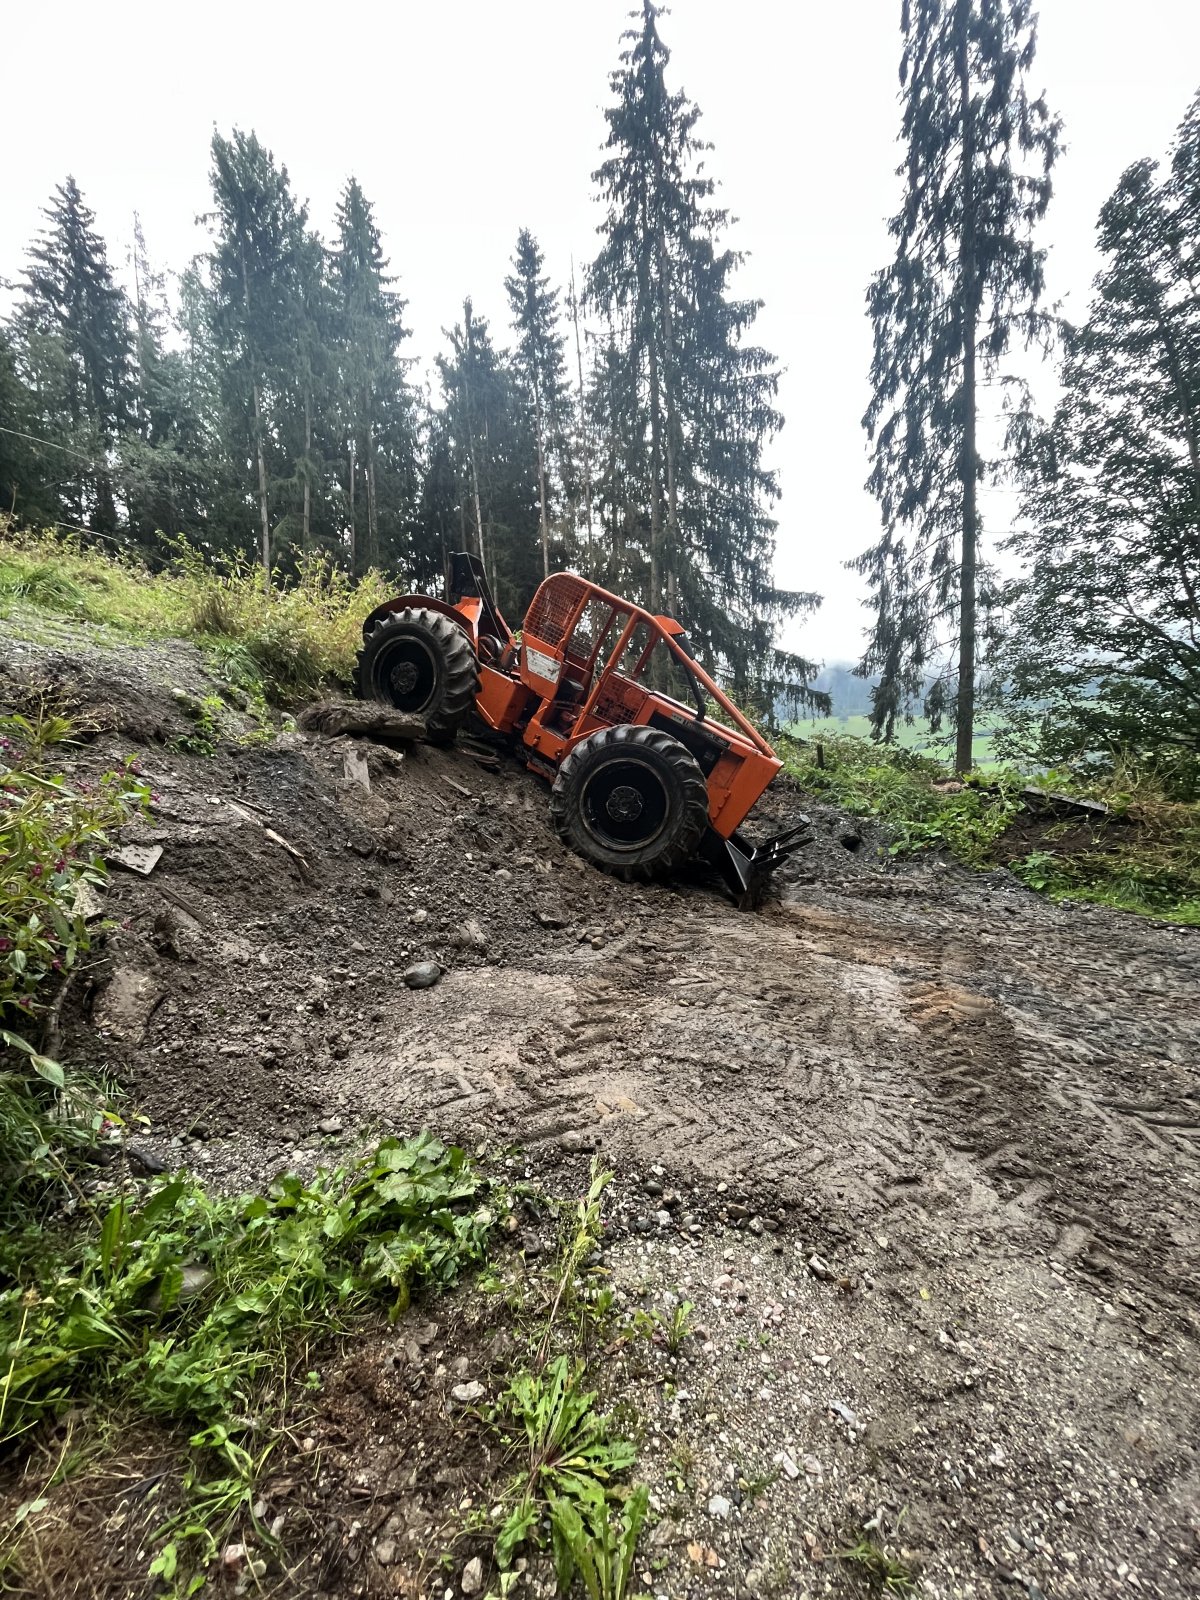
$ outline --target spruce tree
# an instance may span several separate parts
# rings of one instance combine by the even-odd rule
[[[770,709],[782,678],[803,682],[811,670],[801,659],[775,650],[773,634],[784,618],[815,603],[815,597],[781,591],[772,582],[775,523],[770,511],[778,486],[763,462],[764,447],[783,422],[774,406],[778,376],[772,357],[748,341],[759,303],[734,297],[732,281],[741,258],[721,242],[728,215],[713,203],[714,185],[701,168],[706,146],[697,135],[698,110],[683,93],[667,87],[668,53],[658,31],[659,8],[643,0],[612,81],[614,101],[607,111],[607,157],[594,176],[606,206],[601,248],[589,272],[589,295],[614,329],[617,343],[606,360],[605,422],[611,467],[621,476],[610,508],[625,565],[635,542],[645,554],[644,600],[651,610],[681,614],[705,663],[726,672],[738,693],[758,695]],[[619,498],[637,491],[636,521],[623,520]]]
[[[550,523],[555,483],[563,484],[569,407],[564,351],[566,342],[559,326],[558,291],[550,288],[540,247],[528,228],[519,232],[512,273],[505,281],[517,342],[513,363],[525,400],[535,445],[539,504],[539,523],[544,577],[550,574]]]
[[[75,465],[70,458],[40,442],[39,429],[43,426],[34,395],[23,380],[17,343],[9,329],[0,326],[0,499],[0,511],[36,524],[54,522],[59,512],[53,483]]]
[[[464,302],[463,321],[447,333],[452,352],[438,361],[457,474],[460,524],[465,543],[479,554],[501,608],[522,615],[542,573],[539,544],[535,453],[528,416],[514,372],[493,345],[487,320],[476,315],[470,298]]]
[[[956,731],[956,768],[966,772],[972,764],[976,675],[979,523],[977,491],[988,470],[978,438],[978,383],[993,376],[1015,337],[1028,343],[1050,332],[1050,319],[1040,311],[1044,253],[1033,245],[1032,228],[1044,216],[1051,194],[1050,173],[1059,148],[1059,122],[1026,86],[1035,55],[1036,21],[1030,0],[902,0],[901,86],[904,197],[890,225],[897,253],[869,286],[868,304],[874,330],[871,403],[864,419],[873,452],[868,486],[879,501],[884,533],[854,564],[869,580],[876,615],[862,664],[863,674],[880,673],[871,716],[875,734],[888,739],[921,693],[932,729],[948,714]],[[927,688],[930,667],[947,630],[957,634],[957,674],[939,674]]]
[[[398,558],[407,532],[408,513],[415,496],[415,425],[412,400],[398,351],[408,332],[403,321],[405,302],[395,289],[372,208],[356,179],[350,178],[340,200],[337,215],[337,238],[332,259],[341,394],[345,501],[355,571],[380,562],[384,555],[380,525],[389,523],[389,556]],[[383,505],[380,492],[380,472],[388,474],[390,487],[401,494],[400,513]],[[365,515],[360,536],[360,478]]]
[[[235,130],[229,140],[215,133],[211,144],[214,210],[209,219],[214,241],[210,257],[212,323],[219,359],[219,380],[225,425],[235,437],[245,438],[253,468],[253,491],[258,507],[259,548],[265,583],[269,588],[272,563],[271,457],[275,447],[277,417],[295,373],[298,347],[296,311],[307,210],[294,201],[286,167],[279,166],[254,135]]]
[[[189,377],[185,357],[170,345],[171,315],[167,300],[165,275],[153,268],[139,217],[134,213],[134,243],[129,258],[134,290],[131,308],[133,329],[134,377],[130,426],[121,443],[119,466],[120,495],[126,507],[130,536],[145,549],[153,548],[157,535],[201,537],[206,530],[206,507],[212,491],[211,466],[203,448],[203,424],[188,400]]]
[[[63,448],[63,461],[74,460],[77,470],[62,473],[64,510],[97,532],[112,535],[119,524],[112,479],[114,451],[129,423],[132,401],[132,346],[127,299],[113,279],[105,245],[73,177],[67,177],[44,210],[47,226],[30,249],[20,319],[25,366],[37,401],[38,432]]]
[[[1104,260],[1086,323],[1067,332],[1061,399],[1049,428],[1032,430],[1024,441],[1022,527],[1012,542],[1024,561],[1023,575],[1007,592],[1014,619],[1000,668],[1007,684],[1008,740],[1024,753],[1051,762],[1120,751],[1152,756],[1195,784],[1200,771],[1200,485],[1200,95],[1179,127],[1167,170],[1147,158],[1128,169],[1100,213],[1098,244]]]

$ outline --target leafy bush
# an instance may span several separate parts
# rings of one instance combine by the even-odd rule
[[[61,717],[45,716],[37,721],[13,715],[0,719],[0,1196],[7,1204],[13,1186],[29,1175],[50,1176],[58,1149],[86,1142],[95,1108],[86,1108],[82,1086],[68,1086],[62,1067],[37,1049],[30,1037],[50,999],[90,948],[89,928],[78,898],[83,887],[100,883],[106,875],[101,853],[111,832],[147,802],[149,790],[130,771],[109,772],[94,786],[69,786],[63,777],[47,771],[46,752],[69,736],[71,726]]]
[[[120,1394],[144,1413],[235,1433],[251,1429],[263,1398],[263,1379],[283,1377],[293,1340],[306,1331],[325,1337],[370,1303],[388,1301],[393,1315],[405,1308],[414,1283],[451,1284],[464,1266],[483,1258],[492,1214],[477,1204],[483,1183],[461,1150],[445,1148],[427,1134],[408,1141],[388,1140],[358,1166],[319,1173],[308,1185],[292,1174],[279,1178],[263,1195],[218,1199],[185,1175],[164,1182],[139,1206],[119,1197],[97,1225],[32,1254],[28,1237],[0,1245],[0,1273],[14,1284],[0,1295],[0,1445],[84,1395]]]
[[[106,773],[96,786],[69,787],[64,778],[46,773],[44,759],[46,747],[65,738],[70,726],[57,717],[36,724],[21,716],[0,717],[0,1019],[11,1022],[18,1016],[32,1018],[43,1003],[47,981],[69,971],[88,946],[87,923],[76,902],[81,885],[100,883],[107,873],[100,855],[110,832],[150,798],[148,788],[128,771]]]

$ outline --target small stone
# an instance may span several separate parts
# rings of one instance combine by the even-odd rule
[[[126,1150],[127,1159],[136,1170],[149,1175],[161,1174],[169,1169],[169,1164],[154,1152],[142,1145],[127,1145]]]
[[[760,1217],[754,1216],[749,1220],[748,1229],[753,1235],[762,1235],[764,1228],[763,1222]]]
[[[442,970],[436,962],[425,961],[412,965],[403,973],[403,981],[409,989],[425,989],[437,985],[442,975]]]
[[[467,1382],[456,1384],[451,1391],[452,1398],[460,1404],[467,1405],[475,1403],[484,1397],[485,1389],[483,1383],[478,1380],[472,1380]]]
[[[379,1540],[374,1549],[375,1558],[380,1565],[389,1566],[395,1564],[397,1553],[397,1546],[395,1538],[387,1537]]]
[[[728,1520],[732,1509],[732,1505],[729,1499],[720,1495],[715,1495],[708,1501],[708,1509],[709,1515],[718,1520]]]
[[[366,946],[360,941],[356,939],[351,942],[350,947],[351,952],[358,954],[366,953]]]
[[[823,1280],[827,1280],[833,1278],[833,1271],[827,1262],[819,1254],[814,1254],[809,1259],[807,1263],[810,1272],[816,1277]]]
[[[660,1227],[665,1227],[669,1225],[672,1219],[669,1211],[663,1209],[656,1212],[655,1219]]]
[[[464,1595],[471,1596],[479,1593],[483,1586],[482,1560],[477,1556],[472,1558],[465,1566],[461,1578],[461,1590]]]
[[[300,1135],[297,1129],[291,1125],[284,1125],[280,1130],[280,1137],[285,1143],[292,1144],[296,1144],[299,1140]]]
[[[800,1475],[800,1468],[787,1451],[780,1451],[775,1458],[776,1464],[780,1466],[789,1480],[796,1480]]]
[[[329,1135],[340,1133],[343,1129],[344,1125],[343,1119],[338,1116],[332,1116],[322,1120],[319,1125],[319,1132]]]

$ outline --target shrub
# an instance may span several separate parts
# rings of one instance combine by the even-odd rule
[[[78,1109],[78,1089],[68,1086],[61,1066],[38,1051],[30,1037],[55,988],[63,984],[90,946],[89,924],[79,901],[80,890],[103,881],[105,870],[101,855],[109,833],[147,802],[148,789],[129,771],[107,773],[95,787],[71,785],[46,770],[46,751],[69,736],[71,726],[61,717],[44,716],[38,721],[12,715],[0,719],[0,1183],[3,1195],[30,1172],[46,1177],[59,1147],[79,1142],[77,1124],[62,1113]]]

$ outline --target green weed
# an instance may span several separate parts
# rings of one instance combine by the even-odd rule
[[[156,1185],[142,1199],[123,1194],[100,1216],[62,1236],[26,1231],[0,1243],[0,1352],[0,1447],[64,1411],[92,1402],[187,1427],[193,1451],[183,1511],[160,1529],[153,1573],[171,1583],[211,1558],[231,1521],[250,1506],[270,1440],[285,1426],[289,1392],[307,1388],[308,1346],[346,1329],[358,1315],[381,1303],[398,1316],[416,1285],[447,1286],[485,1254],[493,1220],[483,1180],[464,1154],[423,1135],[409,1140],[388,1139],[365,1161],[304,1180],[285,1174],[260,1195],[214,1198],[198,1182],[181,1175]]]
[[[691,1301],[677,1301],[668,1309],[656,1307],[650,1312],[638,1310],[634,1315],[634,1327],[655,1343],[663,1346],[672,1357],[677,1356],[691,1331],[691,1322],[695,1307]]]
[[[256,1414],[262,1378],[278,1374],[292,1336],[305,1329],[331,1330],[371,1302],[390,1301],[393,1317],[405,1308],[413,1282],[451,1283],[465,1265],[482,1259],[492,1214],[474,1207],[482,1183],[462,1153],[423,1135],[409,1141],[387,1140],[372,1157],[353,1168],[319,1172],[310,1184],[286,1174],[262,1194],[238,1199],[214,1198],[198,1183],[181,1175],[159,1186],[140,1205],[119,1197],[96,1227],[43,1257],[0,1261],[15,1285],[0,1295],[0,1445],[84,1394],[135,1396],[141,1412],[210,1427]]]
[[[882,1546],[874,1542],[868,1533],[864,1532],[851,1547],[835,1553],[838,1559],[855,1565],[879,1592],[891,1595],[907,1596],[917,1593],[917,1576],[908,1565],[888,1555]]]
[[[618,1480],[635,1462],[634,1443],[616,1432],[613,1418],[597,1410],[597,1391],[587,1386],[589,1335],[611,1308],[611,1292],[583,1282],[584,1267],[601,1239],[603,1195],[613,1176],[594,1159],[587,1193],[578,1201],[556,1260],[549,1308],[531,1369],[515,1374],[492,1414],[492,1423],[522,1464],[511,1489],[509,1509],[499,1525],[494,1552],[503,1587],[517,1550],[529,1540],[540,1541],[541,1528],[548,1523],[557,1576],[563,1593],[578,1576],[591,1600],[626,1600],[638,1538],[646,1516],[649,1492],[643,1487],[630,1489]],[[553,1342],[565,1332],[570,1348],[550,1357]]]
[[[94,785],[71,785],[47,766],[48,752],[69,739],[74,729],[66,718],[45,710],[35,718],[13,715],[0,718],[0,1220],[12,1224],[14,1196],[28,1184],[61,1175],[64,1156],[90,1142],[101,1116],[92,1085],[68,1079],[59,1063],[33,1042],[53,1001],[90,949],[91,933],[79,895],[106,879],[102,854],[112,831],[145,807],[150,791],[130,770],[108,773]]]
[[[175,748],[189,754],[205,757],[214,757],[223,730],[221,723],[224,708],[218,695],[208,695],[199,699],[178,690],[175,695],[176,702],[193,723],[192,731],[179,735],[174,741]]]

